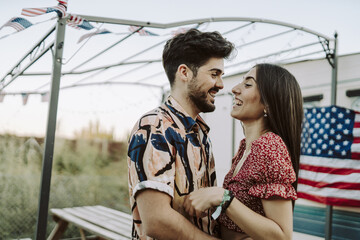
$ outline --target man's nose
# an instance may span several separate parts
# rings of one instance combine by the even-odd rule
[[[220,76],[216,82],[216,85],[215,86],[220,89],[223,89],[224,87],[223,80]]]

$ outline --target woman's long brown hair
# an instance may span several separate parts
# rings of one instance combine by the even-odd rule
[[[256,77],[259,91],[267,112],[267,123],[270,130],[280,136],[285,143],[289,152],[294,170],[296,174],[296,182],[293,183],[294,188],[297,189],[300,154],[300,149],[303,114],[303,101],[300,87],[294,76],[287,70],[279,66],[271,64],[259,64],[255,66],[256,68]]]

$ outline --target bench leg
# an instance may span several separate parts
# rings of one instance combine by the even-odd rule
[[[81,240],[86,240],[86,237],[84,232],[83,229],[82,230],[80,227],[79,232],[80,230]]]
[[[68,222],[61,220],[59,220],[54,228],[47,239],[48,240],[57,240],[61,238],[61,237],[65,231],[68,225]]]

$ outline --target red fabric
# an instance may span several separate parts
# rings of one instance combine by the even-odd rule
[[[233,163],[229,173],[225,176],[223,187],[232,191],[235,197],[245,205],[254,211],[265,216],[264,210],[262,206],[261,199],[268,199],[275,196],[287,199],[297,200],[297,193],[291,184],[296,180],[295,172],[292,166],[291,160],[285,144],[279,136],[271,132],[261,136],[251,144],[251,152],[246,159],[238,173],[233,178],[233,173],[245,150],[246,144],[246,139],[242,140],[238,151],[236,155],[233,159]],[[220,223],[230,229],[239,232],[243,232],[233,221],[224,214],[222,214],[219,219]]]

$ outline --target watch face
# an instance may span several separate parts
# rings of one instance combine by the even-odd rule
[[[356,111],[360,111],[360,97],[356,97],[351,106],[351,110],[352,109]]]

